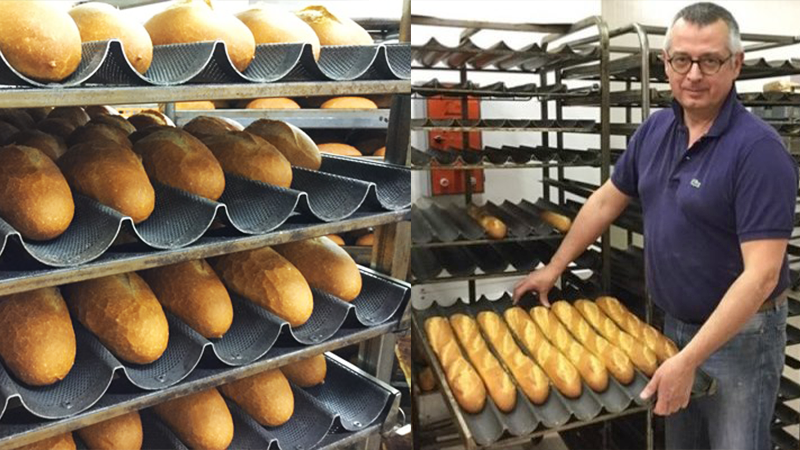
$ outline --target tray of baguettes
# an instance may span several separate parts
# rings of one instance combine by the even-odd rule
[[[488,446],[504,438],[525,436],[578,421],[596,420],[602,416],[610,417],[647,404],[639,395],[659,365],[679,351],[676,345],[657,330],[637,317],[615,298],[604,295],[596,299],[558,300],[547,308],[528,295],[515,305],[507,293],[495,301],[482,296],[473,305],[458,301],[446,307],[433,303],[429,308],[413,310],[414,327],[440,385],[447,404],[456,417],[462,435],[479,446]],[[692,391],[694,395],[713,393],[716,383],[705,374],[698,371]]]

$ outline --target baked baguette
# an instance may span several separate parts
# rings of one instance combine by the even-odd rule
[[[280,368],[284,375],[293,383],[303,388],[311,387],[324,383],[327,371],[327,365],[325,355],[322,353],[284,366]]]
[[[567,233],[571,227],[572,223],[571,219],[563,215],[550,211],[545,210],[540,213],[540,218],[544,221],[549,224],[562,233]]]
[[[452,329],[447,319],[443,317],[435,316],[427,319],[424,325],[425,331],[432,348],[442,367],[448,384],[457,402],[466,412],[475,414],[481,411],[485,405],[486,395],[486,389],[484,384],[474,367],[467,361],[459,347]]]
[[[220,390],[222,394],[232,400],[260,424],[273,427],[282,425],[290,419],[294,411],[294,395],[288,380],[281,371],[276,369],[267,371],[221,386]]]
[[[67,147],[63,139],[53,135],[48,134],[36,129],[21,131],[11,135],[7,142],[9,144],[14,144],[37,148],[43,152],[55,162],[67,151]]]
[[[219,117],[203,116],[197,116],[183,126],[183,130],[202,140],[205,136],[224,134],[231,131],[242,131],[244,128],[237,122],[231,119]]]
[[[86,124],[92,119],[85,110],[85,109],[79,106],[65,106],[54,108],[47,116],[48,119],[64,119],[70,122],[76,128]]]
[[[513,307],[506,310],[503,315],[511,331],[532,356],[539,366],[544,370],[559,392],[569,398],[578,398],[582,392],[582,386],[579,372],[566,356],[548,342],[545,336],[527,312],[519,307]]]
[[[313,310],[313,297],[310,287],[300,271],[296,267],[274,250],[268,247],[225,255],[214,261],[214,267],[224,282],[230,289],[287,321],[293,326],[300,326],[310,318]]]
[[[292,99],[283,97],[279,97],[277,98],[261,98],[250,101],[245,107],[247,109],[301,109],[300,105]]]
[[[140,414],[136,411],[120,416],[77,430],[77,434],[90,450],[141,450],[143,439],[143,434]]]
[[[362,284],[361,274],[355,262],[347,252],[335,243],[326,237],[319,237],[300,241],[292,242],[275,246],[274,249],[295,266],[303,275],[311,287],[327,292],[345,301],[349,302],[356,299],[361,292]]]
[[[342,15],[333,12],[320,5],[311,5],[295,12],[298,17],[309,25],[317,35],[322,46],[333,45],[372,45],[374,42],[372,38],[364,28],[351,19]]]
[[[455,314],[449,317],[449,322],[471,362],[483,380],[489,394],[499,409],[504,412],[510,412],[516,405],[516,389],[509,375],[502,367],[491,352],[480,334],[478,325],[473,318],[464,314]]]
[[[494,239],[502,239],[506,237],[507,233],[507,226],[499,219],[486,213],[483,209],[473,205],[469,205],[467,209],[468,214],[484,229],[489,238]]]
[[[67,432],[67,433],[49,438],[20,447],[14,450],[76,450],[76,445],[71,432]]]
[[[295,126],[285,122],[265,119],[259,119],[247,127],[245,131],[258,136],[267,141],[278,149],[292,165],[314,170],[319,170],[322,161],[319,149],[306,133]]]
[[[530,358],[523,353],[514,340],[507,326],[501,317],[496,313],[488,311],[478,313],[477,320],[487,340],[508,368],[522,390],[531,402],[535,404],[543,404],[549,396],[549,385],[547,376],[539,366]]]
[[[658,364],[657,358],[654,352],[628,334],[620,329],[595,303],[588,300],[579,300],[575,302],[574,306],[591,325],[604,337],[627,354],[635,366],[648,376],[652,376],[656,369]]]
[[[634,374],[633,364],[628,356],[621,350],[610,343],[596,332],[576,309],[569,303],[565,301],[556,301],[551,306],[551,310],[578,341],[582,343],[585,348],[590,351],[602,361],[612,376],[622,383],[627,384],[633,380]]]
[[[0,354],[6,367],[24,383],[35,386],[49,385],[66,377],[74,363],[76,355],[76,339],[66,303],[57,288],[49,287],[7,296],[0,299],[0,342]]]
[[[284,188],[290,188],[292,180],[292,168],[288,160],[271,144],[258,136],[242,131],[230,131],[222,134],[203,136],[201,140],[215,156],[226,173]]]
[[[335,154],[345,156],[353,156],[357,157],[363,155],[358,149],[350,145],[341,143],[325,143],[321,144],[318,144],[319,151],[323,153]]]
[[[659,364],[678,353],[677,345],[650,325],[641,320],[614,297],[603,296],[596,299],[597,305],[618,325],[628,333],[645,344],[651,350],[656,354]]]
[[[206,338],[220,338],[229,330],[233,319],[233,306],[229,295],[224,285],[208,263],[200,259],[157,268],[140,273],[165,309],[174,314]]]
[[[227,449],[233,438],[234,429],[232,416],[224,400],[217,390],[213,388],[208,390],[155,405],[153,408],[156,413],[178,436],[187,446],[194,449],[215,450],[222,450]]]

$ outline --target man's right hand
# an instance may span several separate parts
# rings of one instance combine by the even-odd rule
[[[554,285],[561,272],[549,265],[534,271],[525,278],[516,284],[513,293],[513,303],[517,304],[522,296],[528,292],[534,291],[538,293],[540,302],[544,305],[548,307],[550,306],[547,295]]]

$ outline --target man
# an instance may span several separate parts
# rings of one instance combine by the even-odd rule
[[[797,168],[774,129],[748,112],[737,99],[734,83],[742,68],[743,54],[737,22],[726,9],[711,3],[696,3],[681,10],[671,23],[662,54],[674,101],[672,107],[656,112],[640,126],[614,169],[613,176],[588,199],[550,263],[518,283],[514,291],[515,302],[527,291],[537,291],[542,302],[549,306],[547,294],[565,268],[619,216],[633,196],[639,198],[643,207],[646,273],[650,298],[666,312],[665,332],[682,350],[661,365],[641,395],[645,398],[658,394],[654,413],[666,416],[666,443],[668,448],[771,449],[769,428],[784,360],[786,307],[785,291],[790,284],[786,248],[793,226],[795,198],[798,187]],[[688,402],[696,368],[701,368],[719,381],[717,394]]]

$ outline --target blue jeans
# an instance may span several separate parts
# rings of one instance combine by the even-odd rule
[[[783,369],[785,356],[787,303],[783,302],[781,306],[755,314],[736,335],[702,364],[702,370],[717,380],[718,387],[716,395],[692,399],[686,408],[667,417],[665,421],[666,449],[706,449],[771,450],[770,425],[773,416],[780,378]],[[665,322],[665,332],[680,348],[685,347],[701,326],[684,323],[667,315]]]

